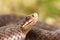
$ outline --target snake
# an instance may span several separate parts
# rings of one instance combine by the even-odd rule
[[[17,20],[16,17],[19,17],[17,16],[15,17],[15,15],[12,16],[11,14],[11,16],[7,15],[1,16],[0,19],[1,19],[0,22],[1,20],[0,27],[0,40],[25,40],[26,35],[36,22],[37,22],[38,18],[37,14],[33,14],[29,16],[27,16],[24,18],[17,18]],[[12,19],[14,18],[16,19],[14,20]],[[4,19],[4,20],[3,21],[3,19]],[[20,21],[20,19],[21,19],[21,20]],[[22,19],[23,19],[23,20],[22,21]],[[9,21],[10,20],[12,21]],[[3,25],[2,26],[2,24],[3,24]]]
[[[60,27],[55,25],[52,25],[39,21],[31,28],[31,30],[26,34],[26,37],[25,40],[60,40]],[[25,16],[18,16],[17,18],[16,15],[15,16],[12,15],[13,16],[9,15],[7,16],[7,15],[6,16],[2,16],[0,20],[2,21],[0,25],[0,27],[1,25],[7,25],[8,23],[17,23],[18,20],[16,20],[16,19],[19,19],[19,20],[24,20]],[[12,19],[9,18],[6,18],[6,17],[8,17],[8,16],[11,17]],[[2,21],[2,20],[5,20],[5,21]],[[2,17],[4,17],[3,19]],[[4,19],[5,17],[6,19]],[[2,24],[2,22],[4,23]],[[8,21],[8,22],[5,22]],[[12,21],[12,20],[14,20]],[[13,17],[13,18],[12,17]],[[15,19],[14,19],[15,18]],[[9,19],[9,20],[8,19]]]
[[[25,40],[60,40],[60,27],[58,26],[51,25],[40,21],[38,21],[34,26],[33,28],[32,26],[32,28],[27,35]]]

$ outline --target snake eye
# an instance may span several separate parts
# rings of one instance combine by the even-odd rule
[[[34,17],[34,15],[31,16]]]
[[[30,16],[27,16],[26,19],[27,22],[30,18]]]

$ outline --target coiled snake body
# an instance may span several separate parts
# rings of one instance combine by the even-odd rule
[[[38,18],[37,15],[38,14],[33,14],[33,15],[25,17],[26,18],[19,18],[19,16],[11,15],[5,15],[0,17],[0,22],[1,20],[0,25],[0,40],[25,40],[26,35],[34,24],[36,23],[38,19],[36,18]],[[20,19],[21,19],[21,20],[20,21]],[[23,19],[23,20],[22,21],[22,19]],[[10,21],[9,22],[9,20],[10,20]]]
[[[43,22],[41,22],[39,21],[34,25],[34,27],[32,27],[32,29],[29,32],[26,37],[25,40],[60,40],[60,27],[54,26],[53,25],[49,25]],[[5,17],[3,15],[0,20],[1,22],[0,22],[0,26],[7,25],[9,21],[9,25],[11,23],[12,24],[12,23],[17,23],[18,20],[16,20],[16,19],[19,19],[19,20],[24,20],[25,17],[24,16],[20,16],[21,17],[13,16],[13,15],[11,16],[10,14],[9,17],[11,17],[12,19],[9,18],[6,18],[6,17],[8,17],[8,16],[6,16]],[[8,22],[6,22],[7,20]],[[13,18],[12,18],[13,17]],[[5,19],[4,18],[5,18]],[[14,19],[15,18],[15,19]],[[8,19],[9,19],[9,20]],[[2,21],[3,20],[3,21]],[[4,20],[5,20],[5,21]]]
[[[27,35],[27,36],[25,40],[60,40],[60,27],[55,26],[51,25],[49,25],[45,23],[38,21],[34,26],[29,32]]]

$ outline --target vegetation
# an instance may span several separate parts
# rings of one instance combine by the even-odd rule
[[[59,19],[60,21],[60,0],[0,0],[0,14],[13,14],[11,13],[22,15],[28,15],[35,12],[39,14],[39,19],[42,21],[44,21],[48,23],[50,22],[50,24],[58,24],[59,26],[60,22]]]

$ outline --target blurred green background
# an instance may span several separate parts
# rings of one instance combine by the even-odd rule
[[[39,20],[42,21],[43,21],[49,24],[55,24],[53,25],[57,24],[55,25],[60,25],[60,0],[0,0],[0,15],[5,14],[13,14],[24,15],[28,15],[33,13],[37,13],[39,16]]]

